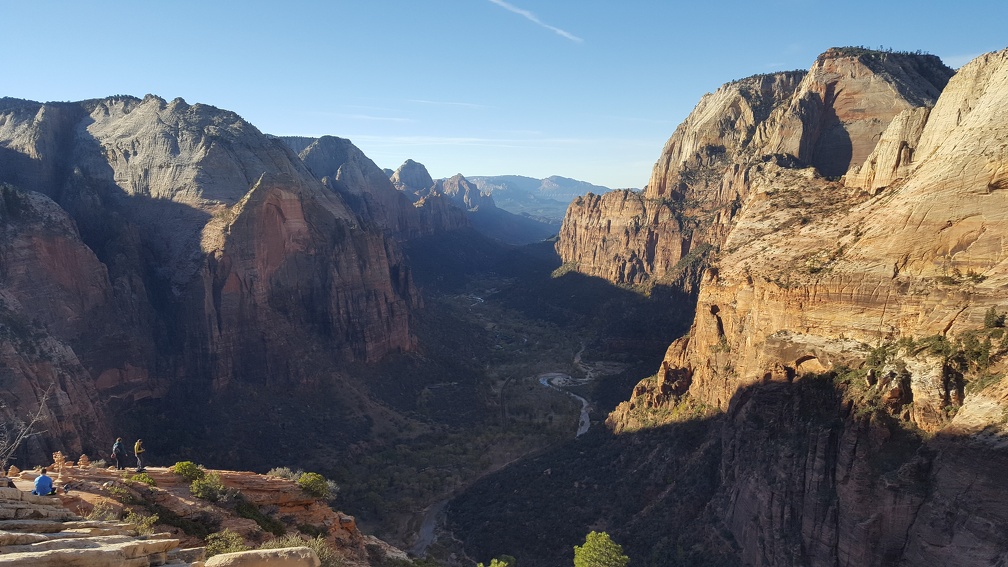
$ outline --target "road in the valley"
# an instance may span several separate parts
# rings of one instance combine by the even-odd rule
[[[449,500],[445,499],[437,502],[426,508],[416,541],[408,551],[413,557],[422,557],[426,555],[427,550],[436,539],[435,530],[442,520],[443,511]],[[573,378],[567,374],[558,372],[541,374],[537,377],[542,385],[565,393],[580,401],[581,409],[578,428],[575,434],[575,439],[588,432],[590,425],[589,409],[590,405],[588,400],[563,388],[563,386],[572,382]],[[575,355],[574,364],[585,371],[588,378],[592,377],[592,369],[581,363],[581,355],[584,350],[583,344],[581,350]]]

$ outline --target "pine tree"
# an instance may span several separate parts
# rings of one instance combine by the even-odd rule
[[[586,537],[584,545],[574,547],[574,567],[626,567],[629,562],[629,557],[623,554],[623,550],[621,546],[613,541],[607,533],[591,531]]]

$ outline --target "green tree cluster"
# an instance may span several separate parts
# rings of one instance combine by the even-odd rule
[[[574,567],[627,567],[630,558],[624,554],[621,546],[613,541],[606,532],[598,532],[592,531],[586,537],[584,545],[574,547]]]
[[[491,559],[490,563],[485,567],[515,567],[516,562],[514,557],[504,555],[499,557]],[[476,567],[484,567],[484,563],[478,563]]]

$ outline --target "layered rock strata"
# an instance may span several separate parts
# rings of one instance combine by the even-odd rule
[[[394,175],[392,179],[348,140],[330,136],[324,136],[317,139],[285,138],[313,174],[326,186],[342,195],[358,215],[399,239],[410,239],[457,230],[468,226],[464,212],[437,198],[420,200],[413,192],[405,191]],[[430,183],[424,186],[430,189],[433,183],[423,166],[409,160],[420,168]]]
[[[0,182],[9,183],[3,194],[4,239],[0,277],[6,357],[24,396],[4,399],[23,413],[54,382],[49,406],[68,433],[104,446],[111,435],[96,398],[119,406],[181,390],[224,387],[231,383],[289,382],[311,384],[340,379],[332,370],[342,361],[370,361],[415,347],[410,314],[420,301],[403,255],[385,231],[412,230],[391,204],[369,197],[378,176],[384,179],[385,189],[397,197],[382,173],[352,146],[330,138],[306,149],[306,159],[332,182],[328,189],[284,142],[264,135],[235,114],[209,106],[149,97],[118,97],[74,103],[43,103],[0,99]],[[18,333],[51,338],[40,355],[14,344]],[[354,195],[367,197],[360,214],[346,202]],[[31,459],[48,454],[53,447],[29,447]],[[322,165],[337,158],[344,160],[330,173]]]
[[[1008,505],[997,485],[1006,461],[1008,394],[1003,361],[982,367],[1005,352],[996,315],[1007,311],[1008,249],[1004,245],[1008,216],[1008,56],[1008,50],[983,56],[959,69],[930,110],[902,109],[857,171],[845,181],[831,180],[803,162],[773,159],[754,164],[747,173],[749,191],[700,289],[696,318],[688,335],[672,343],[657,376],[642,383],[608,420],[617,432],[640,427],[644,415],[669,414],[685,405],[723,414],[719,489],[708,509],[722,528],[722,543],[750,565],[914,565],[925,561],[943,565],[986,565],[1006,561]],[[854,376],[856,381],[829,385],[847,393],[844,400],[823,399],[818,410],[808,409],[811,376],[832,371],[831,376]],[[954,363],[927,344],[951,344],[978,336],[980,362]]]
[[[59,564],[85,548],[93,549],[86,558],[107,562],[94,565],[127,565],[120,553],[124,547],[143,549],[144,541],[164,542],[160,562],[173,557],[183,564],[202,565],[204,539],[180,528],[193,526],[210,519],[219,531],[226,529],[242,537],[250,548],[272,537],[256,520],[239,515],[232,506],[211,503],[194,497],[190,489],[191,482],[163,467],[147,467],[146,474],[154,485],[127,479],[113,468],[67,465],[55,481],[58,489],[67,486],[69,491],[46,497],[33,496],[17,489],[0,489],[0,558],[16,551],[23,564]],[[292,480],[246,472],[210,470],[230,493],[292,533],[300,527],[311,526],[323,537],[342,563],[350,567],[362,567],[370,564],[375,553],[391,559],[406,560],[405,553],[381,540],[360,532],[353,517],[333,509],[323,501],[308,494]],[[142,514],[154,508],[160,510],[159,522],[152,525],[159,535],[138,538],[136,526],[126,523],[80,519],[78,513],[91,515],[97,506],[120,518],[130,510]],[[259,555],[270,560],[262,565],[287,565],[275,550],[261,550]],[[16,479],[20,489],[28,489],[36,473],[25,471]],[[55,563],[40,562],[51,555],[55,557]],[[42,553],[50,549],[60,550],[55,554]],[[149,565],[138,559],[136,565]]]
[[[0,565],[20,566],[29,565],[38,567],[76,565],[102,567],[165,565],[189,566],[194,564],[180,559],[190,554],[179,553],[179,540],[160,534],[148,537],[138,536],[135,526],[116,522],[86,521],[64,507],[57,496],[35,496],[13,488],[0,488]],[[196,560],[195,565],[202,565],[202,560]]]
[[[556,247],[563,260],[581,272],[624,284],[636,284],[668,278],[680,282],[684,269],[710,247],[720,248],[751,189],[752,167],[767,155],[779,163],[811,165],[824,176],[842,176],[852,166],[861,166],[895,116],[904,111],[933,105],[952,72],[934,57],[835,48],[820,56],[808,73],[796,72],[756,76],[730,83],[705,96],[667,142],[643,193],[620,191],[576,200],[568,210]]]

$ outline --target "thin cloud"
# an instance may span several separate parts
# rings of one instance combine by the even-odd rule
[[[415,122],[411,119],[398,117],[379,116],[364,114],[334,114],[334,116],[344,118],[356,120],[372,121],[387,122],[404,123]]]
[[[409,99],[408,102],[429,105],[454,106],[470,108],[486,108],[485,105],[464,102],[444,101],[438,101],[419,99]]]
[[[543,22],[532,12],[514,6],[503,0],[490,0],[488,1],[499,6],[511,12],[519,15],[534,23],[559,35],[565,38],[578,43],[582,43],[583,39],[564,30],[550,25]]]
[[[349,113],[329,111],[308,111],[303,114],[311,116],[367,121],[405,123],[414,123],[414,119],[408,118],[362,113]],[[374,109],[378,111],[383,109]]]
[[[349,139],[365,143],[375,147],[418,146],[496,147],[503,148],[536,148],[577,147],[603,145],[654,147],[656,142],[652,140],[592,138],[536,137],[514,137],[492,138],[485,137],[417,136],[380,136],[363,134],[361,135],[347,135]]]

